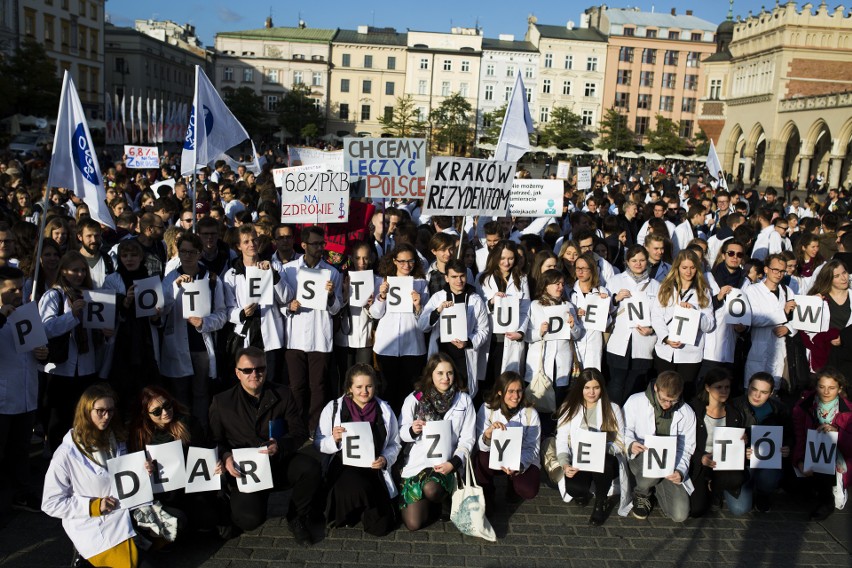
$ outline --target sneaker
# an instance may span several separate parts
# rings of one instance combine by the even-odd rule
[[[637,519],[644,520],[650,515],[652,508],[652,504],[650,496],[647,496],[636,494],[633,501],[632,515]]]
[[[313,538],[307,527],[306,519],[302,517],[297,517],[287,523],[297,543],[302,546],[309,546],[313,544]]]
[[[772,500],[770,495],[758,493],[755,493],[753,499],[754,509],[761,513],[769,513],[772,508]]]

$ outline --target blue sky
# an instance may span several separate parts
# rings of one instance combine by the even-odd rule
[[[300,17],[312,28],[336,28],[355,29],[359,25],[373,25],[381,27],[395,27],[399,32],[409,29],[448,32],[451,26],[473,27],[478,23],[487,37],[495,37],[499,34],[513,34],[521,40],[526,30],[527,15],[534,14],[542,24],[564,25],[569,19],[579,23],[580,15],[585,8],[602,3],[612,7],[638,7],[646,11],[654,10],[667,13],[675,6],[681,14],[686,10],[686,3],[678,0],[643,0],[599,2],[570,0],[529,1],[523,2],[516,0],[468,1],[435,0],[419,1],[402,0],[384,1],[324,0],[308,2],[276,2],[272,0],[241,0],[237,2],[182,0],[107,0],[106,11],[114,25],[132,27],[135,19],[171,20],[181,24],[190,23],[196,26],[197,33],[205,45],[212,45],[216,32],[260,28],[271,11],[275,26],[296,26]],[[705,0],[693,5],[694,15],[718,24],[725,19],[729,5],[728,0]],[[734,16],[747,16],[750,10],[757,14],[763,5],[772,8],[774,0],[734,0]]]

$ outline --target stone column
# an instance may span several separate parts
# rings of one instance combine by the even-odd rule
[[[799,181],[799,189],[803,191],[806,187],[809,178],[810,166],[812,156],[800,156],[798,177]]]
[[[747,156],[744,158],[743,171],[743,183],[747,186],[750,184],[752,171],[753,159]]]
[[[839,188],[841,172],[843,165],[843,157],[831,157],[828,177],[829,179],[829,188]]]

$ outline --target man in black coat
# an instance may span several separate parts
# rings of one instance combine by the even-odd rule
[[[309,436],[288,389],[265,380],[266,366],[264,352],[256,347],[246,347],[237,352],[235,370],[239,384],[215,396],[210,406],[209,419],[212,438],[217,444],[227,472],[231,522],[240,530],[253,530],[266,520],[267,503],[271,489],[250,493],[240,493],[237,482],[247,471],[234,461],[232,450],[236,448],[260,448],[257,453],[269,455],[275,489],[293,488],[287,517],[289,527],[299,545],[311,545],[313,540],[308,528],[308,517],[314,496],[321,484],[321,470],[319,462],[297,451]]]

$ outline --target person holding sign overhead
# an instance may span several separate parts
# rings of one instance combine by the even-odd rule
[[[836,503],[842,508],[842,504],[837,502],[834,492],[843,493],[842,503],[845,503],[846,492],[852,479],[848,461],[852,455],[852,403],[847,397],[847,379],[833,369],[826,369],[816,375],[814,391],[805,392],[792,411],[795,440],[792,456],[793,463],[805,477],[801,479],[805,487],[816,493],[816,504],[809,515],[812,521],[823,521],[833,512]],[[816,462],[821,459],[833,462],[834,470],[841,476],[839,481],[834,473],[818,473],[805,466],[806,461]],[[837,434],[836,445],[808,442],[808,431]],[[835,487],[838,480],[842,487]]]
[[[399,420],[401,441],[412,444],[406,463],[402,464],[401,473],[400,505],[404,524],[411,531],[419,530],[429,521],[431,504],[448,504],[449,498],[456,488],[455,472],[463,466],[465,457],[472,451],[475,440],[475,411],[470,397],[458,377],[453,361],[447,354],[439,352],[431,356],[415,389],[405,400]]]
[[[540,483],[539,454],[541,427],[538,413],[525,398],[524,380],[516,371],[505,371],[498,376],[487,402],[482,405],[477,414],[476,427],[478,448],[473,469],[478,483],[482,486],[486,501],[486,514],[493,507],[495,491],[494,477],[502,473],[510,477],[506,492],[507,499],[511,502],[533,499],[539,493]],[[492,468],[492,451],[502,461],[507,454],[517,455],[518,467],[501,466],[499,470]],[[522,432],[519,441],[496,438],[508,430],[518,430]]]
[[[343,396],[328,403],[322,412],[314,443],[317,449],[331,458],[325,480],[329,487],[327,527],[353,526],[360,521],[368,534],[383,536],[394,528],[396,517],[391,500],[398,494],[390,473],[400,450],[399,433],[397,419],[388,403],[375,396],[377,384],[375,372],[369,364],[357,363],[346,373]],[[368,425],[364,437],[356,435],[354,426],[347,429],[349,423],[364,423]],[[352,462],[363,458],[364,464],[357,465]]]
[[[652,324],[658,339],[655,348],[655,367],[658,372],[669,371],[677,372],[684,384],[683,395],[689,398],[695,394],[695,384],[703,356],[705,335],[715,329],[716,325],[709,286],[701,270],[701,262],[694,252],[688,249],[679,252],[670,271],[661,284],[656,301],[651,305]]]
[[[577,307],[577,314],[582,321],[585,332],[575,343],[577,356],[583,369],[592,368],[601,370],[603,349],[603,333],[602,329],[606,327],[610,317],[608,306],[612,305],[608,299],[610,295],[609,290],[602,284],[594,254],[586,251],[576,260],[574,265],[576,280],[573,287],[568,293],[569,299],[573,305]],[[601,303],[598,299],[606,301]]]
[[[55,451],[45,477],[42,510],[52,517],[62,519],[64,528],[79,556],[87,560],[91,566],[102,566],[134,568],[140,564],[139,553],[133,539],[135,535],[129,510],[120,506],[119,500],[111,494],[111,478],[107,470],[107,460],[127,454],[122,420],[116,414],[116,394],[104,383],[87,387],[77,403],[74,412],[73,428],[65,434],[61,444]]]
[[[609,285],[615,293],[613,297],[616,307],[615,321],[611,337],[607,343],[607,361],[610,374],[610,381],[606,388],[610,398],[616,404],[623,404],[632,393],[636,384],[644,386],[647,374],[651,367],[656,340],[653,328],[650,324],[651,305],[655,302],[659,289],[659,283],[648,274],[648,253],[643,245],[632,245],[626,253],[626,270],[614,276]]]
[[[408,244],[398,244],[384,260],[380,272],[384,274],[375,278],[378,294],[370,307],[370,315],[377,323],[373,347],[382,375],[386,399],[394,409],[401,409],[405,397],[410,393],[426,362],[426,343],[425,336],[418,326],[418,318],[429,299],[428,285],[425,279],[423,264],[419,262],[416,249]],[[389,277],[412,278],[411,307],[410,311],[388,311]],[[401,302],[401,297],[391,299]]]
[[[560,491],[566,500],[574,499],[583,507],[591,500],[590,486],[594,486],[595,501],[589,523],[596,526],[603,524],[607,511],[607,497],[613,482],[616,478],[620,479],[621,512],[625,516],[629,510],[630,495],[625,454],[624,421],[621,408],[609,399],[603,375],[596,369],[585,369],[571,386],[568,396],[558,410],[558,425],[556,439],[557,458],[564,471],[564,488],[560,483]],[[581,464],[583,458],[594,453],[591,443],[577,443],[581,431],[605,433],[605,448],[602,452],[602,468],[593,463]],[[580,449],[579,455],[574,454],[573,447]]]

